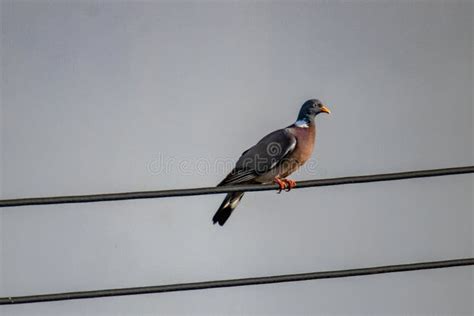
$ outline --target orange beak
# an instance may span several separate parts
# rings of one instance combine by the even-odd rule
[[[325,106],[322,106],[321,108],[321,112],[323,112],[329,114],[332,112]]]

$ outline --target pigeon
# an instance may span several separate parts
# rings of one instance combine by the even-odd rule
[[[222,186],[240,184],[264,184],[275,183],[279,185],[279,193],[283,190],[288,191],[296,186],[296,181],[285,178],[295,171],[307,161],[311,156],[314,148],[316,132],[315,117],[321,113],[325,113],[330,114],[330,110],[320,101],[316,99],[310,99],[302,105],[295,123],[285,128],[277,130],[265,136],[255,145],[243,152],[232,171],[217,185]],[[239,203],[244,195],[244,192],[232,192],[227,195],[212,219],[213,224],[217,223],[221,226],[223,226]]]

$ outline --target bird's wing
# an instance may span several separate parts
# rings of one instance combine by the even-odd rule
[[[234,169],[219,185],[222,185],[234,183],[240,183],[251,180],[258,176],[267,172],[276,166],[295,149],[297,141],[295,136],[286,129],[280,129],[269,134],[262,139],[255,145],[244,152],[238,160]]]

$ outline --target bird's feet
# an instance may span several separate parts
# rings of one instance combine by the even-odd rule
[[[283,180],[287,182],[287,187],[286,191],[288,192],[289,191],[295,187],[296,187],[296,181],[291,179],[285,179]]]
[[[281,193],[281,191],[286,189],[287,185],[286,184],[283,180],[276,177],[275,176],[274,181],[275,183],[279,185],[279,189],[277,193]]]
[[[279,185],[279,189],[277,193],[281,193],[282,190],[284,190],[288,192],[293,188],[296,186],[296,181],[289,179],[284,179],[286,178],[281,179],[276,177],[274,180],[275,183]]]

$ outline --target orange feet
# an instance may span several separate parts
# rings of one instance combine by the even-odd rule
[[[296,181],[295,181],[291,179],[284,179],[287,183],[288,184],[287,187],[286,191],[288,192],[289,191],[295,187],[296,187]]]
[[[289,191],[296,186],[296,181],[289,179],[281,179],[276,177],[274,180],[275,183],[279,185],[279,189],[277,193],[281,193],[282,190]]]
[[[286,190],[287,186],[286,182],[281,179],[280,179],[276,177],[275,176],[274,181],[275,183],[279,185],[279,189],[277,193],[281,193],[282,190]]]

